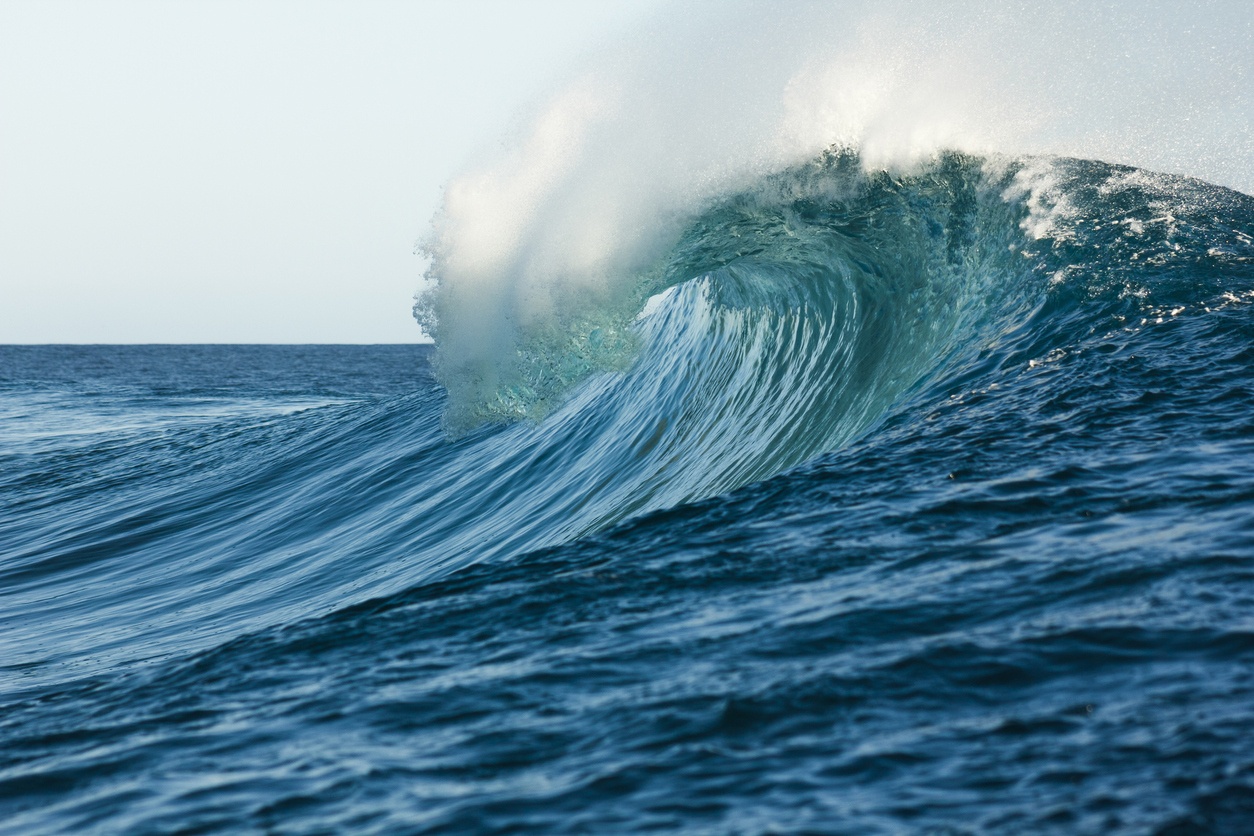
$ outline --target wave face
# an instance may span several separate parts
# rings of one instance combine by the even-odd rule
[[[1060,832],[1234,832],[1254,813],[1249,604],[1254,598],[1254,355],[1254,198],[1204,182],[1087,160],[942,154],[908,172],[871,171],[856,152],[831,151],[727,193],[688,221],[627,283],[632,303],[519,325],[511,362],[486,375],[424,347],[7,347],[0,350],[0,620],[0,820],[12,831],[320,830],[495,831],[936,829]]]

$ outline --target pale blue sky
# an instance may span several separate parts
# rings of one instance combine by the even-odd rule
[[[762,166],[804,158],[835,142],[857,143],[869,165],[886,165],[945,147],[1016,154],[1071,154],[1193,175],[1247,191],[1253,190],[1254,22],[1246,0],[1199,0],[1186,4],[1107,0],[1012,4],[991,0],[830,0],[392,0],[90,0],[82,2],[0,1],[0,342],[399,342],[421,338],[409,310],[425,265],[413,252],[448,184],[462,209],[443,242],[462,267],[484,255],[549,274],[576,267],[596,282],[619,251],[647,250],[656,223]],[[469,280],[511,289],[521,278],[507,272]]]
[[[439,202],[440,186],[482,146],[498,141],[514,113],[553,85],[567,68],[652,13],[663,0],[564,0],[421,2],[0,2],[0,342],[404,342],[420,338],[409,310],[424,264],[411,250]]]

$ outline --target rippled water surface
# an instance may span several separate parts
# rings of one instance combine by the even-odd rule
[[[455,404],[434,370],[453,373],[427,346],[0,346],[0,829],[10,832],[900,833],[1243,833],[1254,826],[1254,198],[1197,182],[1079,160],[1007,165],[954,156],[913,178],[851,174],[829,158],[710,209],[640,287],[644,313],[625,324],[609,316],[553,349],[552,334],[519,359],[520,382]]]

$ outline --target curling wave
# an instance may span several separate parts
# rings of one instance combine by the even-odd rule
[[[580,317],[539,319],[513,333],[517,347],[490,382],[441,346],[436,366],[444,387],[425,382],[413,396],[334,403],[278,419],[227,406],[208,423],[176,414],[119,428],[110,440],[54,435],[39,456],[65,455],[73,486],[18,471],[6,484],[21,500],[1,532],[10,546],[3,576],[10,611],[39,613],[39,619],[11,624],[12,666],[28,683],[73,670],[184,651],[377,596],[394,594],[476,563],[508,559],[570,542],[650,512],[733,491],[869,437],[889,419],[916,426],[936,404],[1002,386],[1074,354],[1105,351],[1141,328],[1247,304],[1254,289],[1254,199],[1198,181],[1096,162],[1046,158],[1002,159],[947,153],[909,174],[867,171],[856,153],[833,151],[726,196],[686,224],[671,249],[634,276],[630,303],[583,307]],[[77,583],[86,570],[98,577],[125,578],[101,598]],[[147,401],[122,390],[131,424]]]
[[[633,279],[630,304],[517,331],[517,349],[489,380],[445,351],[436,363],[450,396],[446,419],[455,432],[488,421],[546,418],[538,431],[575,442],[561,473],[615,473],[605,506],[627,513],[729,490],[836,447],[873,423],[883,410],[991,316],[1028,294],[1030,267],[1017,253],[1027,209],[1007,194],[1023,167],[948,153],[914,175],[866,174],[854,152],[833,151],[721,201],[690,224],[672,251]]]
[[[836,449],[867,431],[913,392],[924,398],[961,376],[1038,359],[1075,341],[1169,312],[1223,303],[1235,253],[1248,251],[1247,196],[1198,181],[1096,162],[1049,158],[982,158],[950,151],[907,174],[868,172],[856,152],[835,149],[717,202],[683,229],[672,251],[633,277],[625,302],[515,328],[514,348],[489,376],[441,346],[435,366],[448,393],[444,419],[455,435],[477,426],[495,426],[470,472],[491,476],[460,487],[457,507],[439,513],[466,516],[464,530],[475,530],[479,556],[515,553],[571,539],[648,511],[734,490]],[[1190,264],[1200,251],[1216,263],[1200,282]],[[439,290],[424,303],[427,315],[439,310]],[[1182,269],[1190,278],[1175,286],[1164,277]]]

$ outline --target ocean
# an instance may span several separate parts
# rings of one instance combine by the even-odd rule
[[[433,346],[0,346],[0,830],[10,833],[1254,833],[1254,197],[1197,180],[1077,158],[1001,159],[946,152],[908,174],[868,168],[851,152],[835,150],[727,194],[695,215],[618,302],[544,321],[478,365]]]

